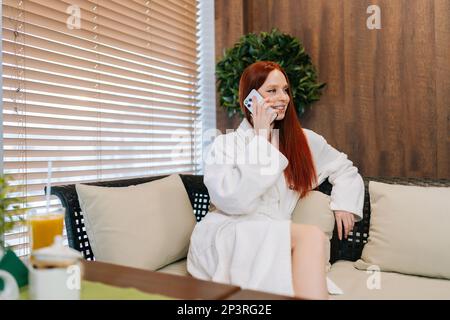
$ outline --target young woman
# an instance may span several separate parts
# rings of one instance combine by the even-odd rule
[[[364,189],[362,178],[347,156],[330,146],[322,136],[301,127],[297,117],[286,73],[278,64],[268,61],[259,61],[247,67],[241,76],[239,92],[240,104],[245,116],[237,131],[219,136],[215,139],[205,159],[204,172],[204,181],[215,209],[196,225],[191,238],[187,264],[189,273],[197,278],[236,285],[245,288],[311,299],[328,299],[328,294],[325,267],[325,235],[316,227],[292,223],[290,219],[297,202],[328,177],[333,186],[330,207],[334,212],[340,237],[347,236],[356,221],[360,220],[362,216]],[[243,105],[244,99],[255,88],[265,101],[259,101],[253,96],[253,114]]]

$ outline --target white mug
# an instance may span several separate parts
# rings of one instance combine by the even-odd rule
[[[0,300],[15,300],[19,299],[19,289],[16,281],[12,275],[8,272],[4,270],[0,270],[0,277],[3,281],[4,282],[4,286],[3,291],[0,292]]]
[[[79,263],[67,267],[63,267],[44,269],[38,269],[31,266],[29,268],[29,290],[30,298],[34,300],[80,300],[81,282],[81,272]]]

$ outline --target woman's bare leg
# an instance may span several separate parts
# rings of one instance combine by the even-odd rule
[[[291,223],[292,267],[294,293],[296,297],[310,299],[329,299],[326,281],[325,264],[325,246],[326,236],[319,228],[315,226]]]

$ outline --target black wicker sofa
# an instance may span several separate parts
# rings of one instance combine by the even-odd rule
[[[360,258],[363,247],[367,240],[369,231],[370,217],[370,204],[368,192],[368,183],[370,180],[395,184],[429,186],[450,186],[449,180],[441,180],[410,178],[364,178],[365,186],[365,200],[362,220],[356,224],[354,229],[347,239],[340,241],[338,239],[336,229],[331,242],[331,261],[332,263],[338,260],[346,260],[355,261]],[[59,198],[62,204],[66,209],[66,213],[65,222],[69,246],[83,253],[85,259],[94,260],[94,255],[90,247],[83,220],[83,214],[81,211],[75,187],[75,184],[52,187],[51,192]],[[209,197],[208,192],[203,182],[203,176],[199,175],[180,175],[189,196],[193,208],[193,212],[198,222],[207,214],[209,206]],[[162,178],[167,176],[155,176],[151,177],[90,183],[88,184],[92,185],[110,187],[122,187],[144,183]],[[332,188],[331,184],[327,180],[318,187],[319,191],[329,195]],[[203,202],[206,198],[207,202]]]
[[[436,179],[410,178],[398,178],[364,177],[365,189],[365,198],[363,214],[363,219],[357,223],[347,239],[339,241],[337,235],[337,228],[335,228],[333,237],[331,243],[330,262],[333,263],[340,260],[355,261],[361,257],[362,250],[368,238],[370,221],[370,200],[368,192],[368,185],[369,181],[377,181],[391,184],[446,187],[450,187],[450,180]],[[52,187],[51,192],[59,198],[62,204],[66,209],[65,222],[69,246],[81,252],[86,260],[95,260],[83,222],[83,217],[75,188],[75,184]],[[199,175],[184,175],[180,175],[189,197],[196,220],[199,221],[208,213],[209,205],[209,197],[208,192],[203,182],[203,176]],[[159,179],[167,176],[155,176],[151,177],[88,183],[92,185],[110,187],[122,187],[139,184]],[[327,180],[316,189],[322,192],[329,195],[333,187]]]

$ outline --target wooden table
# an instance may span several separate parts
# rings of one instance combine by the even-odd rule
[[[159,272],[150,271],[95,261],[90,261],[84,260],[83,263],[85,280],[98,282],[119,287],[132,287],[144,292],[160,294],[180,299],[192,300],[196,299],[215,300],[227,299],[240,300],[254,299],[259,300],[291,299],[288,297],[280,296],[267,293],[250,290],[242,290],[236,286],[222,284],[214,282],[200,280],[192,277],[175,275]]]
[[[224,299],[235,292],[239,291],[240,287],[200,280],[190,277],[175,275],[159,272],[150,271],[94,261],[87,261],[83,261],[84,271],[84,279],[103,283],[120,287],[132,287],[148,293],[155,293],[181,299],[212,299],[210,300]]]
[[[263,292],[245,289],[241,289],[229,295],[224,299],[229,300],[299,300],[297,299],[292,297],[279,295]]]

